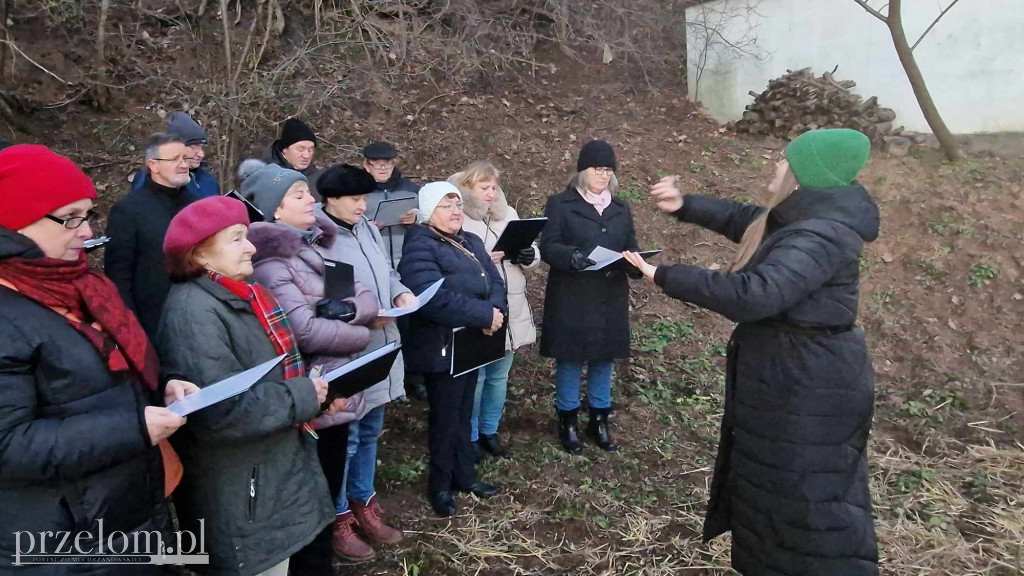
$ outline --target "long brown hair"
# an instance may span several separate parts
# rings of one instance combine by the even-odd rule
[[[747,265],[762,243],[766,230],[769,212],[788,198],[795,191],[795,187],[796,179],[791,170],[787,168],[787,175],[780,190],[774,193],[766,189],[764,194],[763,211],[746,229],[739,244],[736,254],[728,270],[732,272],[740,270]]]

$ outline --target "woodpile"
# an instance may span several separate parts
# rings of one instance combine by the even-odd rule
[[[768,135],[791,140],[805,131],[821,128],[852,128],[865,134],[876,144],[882,144],[886,137],[897,135],[903,127],[894,128],[895,112],[891,109],[878,106],[877,96],[865,100],[849,90],[857,85],[853,80],[836,80],[833,76],[834,70],[816,78],[809,67],[796,71],[788,70],[786,75],[770,81],[767,90],[759,94],[750,90],[755,102],[747,106],[742,119],[735,123],[736,131],[759,135]]]

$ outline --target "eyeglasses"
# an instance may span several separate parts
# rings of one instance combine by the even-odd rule
[[[49,214],[45,215],[46,218],[61,225],[66,229],[77,229],[85,222],[93,220],[96,215],[94,211],[90,210],[86,214],[85,216],[79,216],[64,218],[59,217]]]
[[[604,175],[614,173],[614,169],[607,167],[594,167],[593,169],[595,174],[600,175]]]
[[[388,168],[394,166],[395,160],[391,159],[390,159],[376,161],[372,160],[367,160],[367,164],[373,169],[383,169]]]
[[[195,160],[195,157],[180,156],[175,158],[151,158],[154,160],[164,162],[171,162],[179,164],[182,163],[189,163]]]
[[[461,202],[457,202],[449,204],[440,204],[435,208],[440,208],[446,210],[452,210],[457,208],[461,212],[464,208],[464,203],[460,201]]]

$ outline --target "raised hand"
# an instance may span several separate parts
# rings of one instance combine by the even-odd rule
[[[655,198],[657,207],[664,212],[671,213],[678,211],[683,207],[683,196],[677,184],[678,176],[666,176],[652,186],[650,193]]]

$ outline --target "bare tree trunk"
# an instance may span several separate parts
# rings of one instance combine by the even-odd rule
[[[237,98],[236,79],[232,69],[230,28],[229,17],[229,0],[220,0],[226,72],[226,95],[230,104],[226,109],[226,117],[224,123],[224,130],[226,135],[225,154],[221,161],[220,180],[223,186],[230,188],[233,181],[232,175],[236,150],[235,139],[235,117],[237,105],[236,98]]]
[[[106,26],[110,4],[110,0],[101,0],[98,26],[97,31],[97,54],[100,66],[105,68],[106,64],[105,57]]]
[[[897,54],[905,71],[926,121],[936,137],[945,156],[951,162],[959,159],[961,155],[954,138],[940,114],[931,96],[922,73],[917,63],[907,39],[902,20],[901,9],[901,0],[891,0],[887,22]]]
[[[3,40],[9,40],[9,35],[7,31],[7,23],[9,15],[9,2],[14,0],[2,0],[2,23],[1,21],[4,36]],[[5,42],[0,43],[0,81],[3,81],[5,77],[7,50],[7,43]]]
[[[959,0],[955,0],[943,10],[912,47],[908,42],[902,20],[902,0],[889,0],[887,14],[882,14],[880,10],[873,8],[868,4],[869,0],[853,0],[874,17],[886,24],[892,38],[895,49],[907,76],[926,121],[937,139],[943,152],[949,161],[957,161],[961,154],[952,135],[937,109],[914,57],[913,50],[924,38],[938,22]]]

